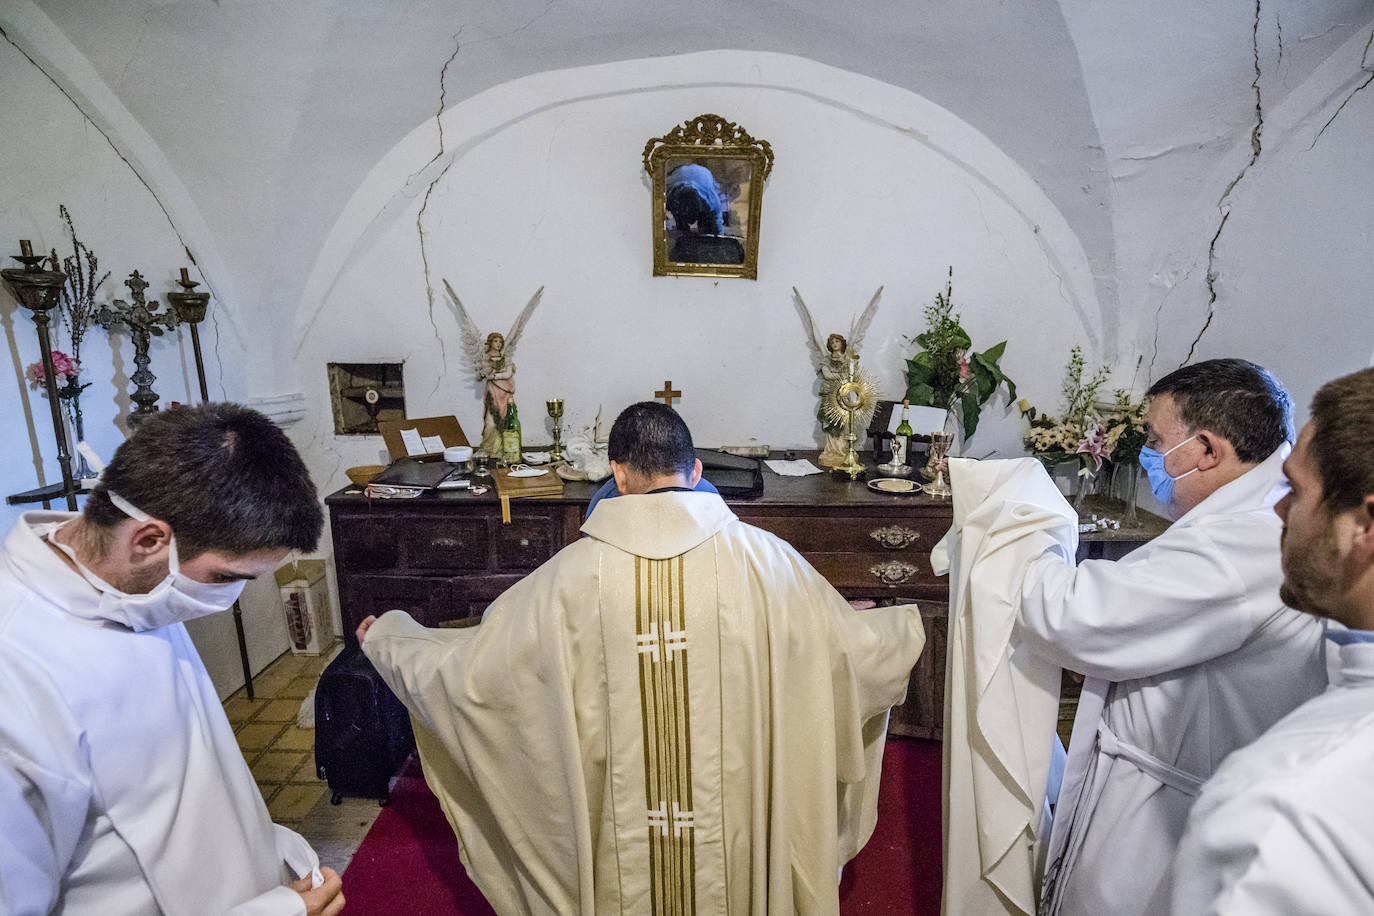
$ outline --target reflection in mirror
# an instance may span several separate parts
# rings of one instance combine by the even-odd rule
[[[737,125],[709,113],[685,122],[665,137],[651,139],[644,148],[644,165],[653,180],[654,274],[756,278],[762,184],[772,167],[772,150],[768,142],[755,139]]]
[[[745,256],[744,240],[747,236],[749,169],[745,161],[709,158],[698,160],[669,159],[666,179],[665,208],[668,214],[665,229],[669,243],[669,261],[690,262],[717,264],[743,264]]]

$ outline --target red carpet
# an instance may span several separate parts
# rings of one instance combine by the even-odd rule
[[[886,748],[880,793],[878,822],[874,835],[855,860],[846,867],[840,888],[842,916],[938,916],[941,874],[940,824],[941,800],[940,743],[890,737]],[[365,838],[343,877],[347,916],[490,916],[493,912],[461,867],[454,837],[438,805],[413,762],[393,788],[392,799]]]

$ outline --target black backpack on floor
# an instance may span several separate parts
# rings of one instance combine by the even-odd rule
[[[416,746],[408,712],[356,644],[346,647],[325,669],[316,688],[315,705],[316,716],[315,757],[318,776],[327,781],[332,793],[331,802],[338,805],[344,796],[377,798],[382,805],[389,803],[389,784]]]

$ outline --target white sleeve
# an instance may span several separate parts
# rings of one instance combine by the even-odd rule
[[[312,876],[312,887],[319,887],[323,880],[319,870],[318,855],[304,838],[297,833],[279,824],[273,824],[277,852],[292,874],[302,878],[308,875]],[[281,886],[230,909],[224,916],[304,916],[307,912],[303,897],[289,887]]]
[[[90,800],[89,788],[78,781],[40,766],[15,749],[12,734],[0,727],[0,810],[3,814],[3,827],[0,831],[0,912],[14,916],[41,916],[50,912],[60,897],[62,881],[85,826]]]
[[[280,886],[226,911],[222,916],[306,916],[307,912],[304,899],[300,894],[286,886]]]
[[[1053,551],[1043,554],[1029,566],[1022,585],[1022,604],[1017,621],[1018,636],[1036,652],[1064,668],[1111,681],[1147,677],[1205,661],[1238,648],[1262,621],[1253,619],[1245,583],[1225,552],[1206,533],[1193,529],[1186,537],[1162,538],[1142,559],[1088,560],[1074,567]],[[1279,606],[1275,587],[1274,610]]]

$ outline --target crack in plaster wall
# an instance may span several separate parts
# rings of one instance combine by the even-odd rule
[[[439,331],[434,315],[434,293],[427,254],[423,220],[432,194],[455,160],[451,158],[427,186],[422,203],[416,217],[416,227],[427,300],[428,317],[440,348],[441,370],[436,375],[434,387],[430,393],[431,397],[437,392],[442,381],[446,376],[448,368],[446,345]],[[435,117],[438,133],[438,149],[426,167],[432,164],[445,154],[445,142],[442,117],[446,107],[446,80],[449,67],[457,57],[461,47],[460,37],[462,32],[461,27],[454,37],[454,49],[441,68],[439,79],[440,88],[439,105]]]
[[[1360,72],[1370,72],[1370,76],[1352,90],[1341,103],[1333,114],[1324,124],[1314,137],[1308,150],[1313,149],[1318,141],[1328,128],[1332,124],[1355,95],[1374,82],[1374,65],[1369,62],[1368,58],[1371,47],[1374,43],[1374,30],[1371,30],[1370,36],[1366,43],[1361,59]]]
[[[190,262],[199,272],[214,300],[220,299],[210,278],[201,267],[182,235],[165,204],[140,172],[120,149],[111,136],[58,81],[55,77],[9,36],[5,29],[0,28],[0,36],[13,47],[66,98],[82,118],[97,130],[113,152],[145,189],[163,215]],[[214,348],[219,374],[217,381],[222,396],[225,396],[223,363],[219,348],[221,336],[216,313],[215,318],[215,339]]]
[[[1208,291],[1207,314],[1203,325],[1193,340],[1181,365],[1187,365],[1192,359],[1198,345],[1215,318],[1217,294],[1216,283],[1219,275],[1216,266],[1216,250],[1218,242],[1231,213],[1230,197],[1233,191],[1262,154],[1262,135],[1264,124],[1263,99],[1260,85],[1262,74],[1259,49],[1259,35],[1262,0],[1256,0],[1254,21],[1252,27],[1252,54],[1254,77],[1251,84],[1255,97],[1255,122],[1250,134],[1251,155],[1248,161],[1226,187],[1217,204],[1221,219],[1208,247],[1207,268],[1205,280]]]
[[[450,159],[433,179],[429,182],[416,218],[416,229],[426,292],[428,317],[440,349],[440,371],[436,374],[434,386],[430,393],[431,397],[437,393],[449,370],[446,344],[439,330],[434,314],[434,302],[435,298],[427,252],[423,220],[432,194],[457,159],[456,155]],[[438,147],[434,156],[410,178],[412,179],[445,155],[446,150],[443,126],[443,118],[446,108],[446,83],[449,67],[457,57],[462,46],[460,39],[466,24],[454,34],[454,50],[441,68],[440,77],[440,98],[435,120],[438,131]],[[503,39],[528,29],[551,12],[556,0],[547,0],[544,8],[521,25],[507,32],[492,36],[491,40]]]

